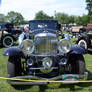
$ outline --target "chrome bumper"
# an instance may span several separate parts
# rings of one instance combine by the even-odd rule
[[[64,76],[64,75],[60,75],[61,76],[53,77],[53,78],[42,78],[42,77],[38,77],[38,76],[17,76],[17,77],[10,77],[15,80],[7,80],[8,83],[12,85],[32,85],[32,84],[38,84],[38,85],[41,85],[41,84],[47,84],[47,83],[50,83],[53,82],[54,84],[55,82],[60,82],[61,81],[62,84],[73,84],[74,82],[62,82],[62,81],[64,81],[62,76]],[[77,81],[79,81],[79,80],[87,80],[88,73],[86,72],[83,75],[80,75],[80,74],[76,74],[76,76],[78,76],[78,80]],[[69,75],[73,75],[74,76],[75,74],[69,74]],[[19,79],[23,79],[23,80],[19,80]],[[75,83],[78,83],[78,82],[75,82]],[[16,79],[18,79],[17,81]],[[67,74],[68,75],[68,74]]]

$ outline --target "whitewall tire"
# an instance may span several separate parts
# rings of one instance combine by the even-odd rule
[[[14,41],[12,37],[10,36],[5,36],[3,39],[3,46],[7,47],[11,47],[13,45]]]
[[[84,48],[87,49],[87,42],[85,40],[81,39],[82,40],[79,40],[78,44],[79,46]]]

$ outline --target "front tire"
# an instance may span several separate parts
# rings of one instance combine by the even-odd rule
[[[70,60],[71,64],[71,69],[72,67],[71,73],[78,74],[84,74],[86,69],[85,68],[85,61],[83,57],[83,55],[71,55],[70,58],[71,62]]]
[[[11,47],[12,46],[14,42],[13,37],[9,36],[5,36],[3,39],[3,42],[2,43],[4,47]]]
[[[10,56],[8,60],[8,77],[11,77],[20,76],[22,73],[21,60],[19,57],[15,56]]]

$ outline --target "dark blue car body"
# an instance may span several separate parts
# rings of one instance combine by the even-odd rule
[[[24,84],[22,85],[32,84],[32,83],[37,84],[44,83],[42,82],[37,82],[36,80],[45,80],[43,81],[50,80],[65,80],[68,78],[69,81],[76,80],[75,78],[77,77],[77,80],[85,80],[85,77],[87,73],[85,73],[86,71],[85,66],[85,62],[83,57],[84,56],[82,55],[87,53],[85,49],[77,45],[71,45],[70,43],[68,34],[61,35],[59,35],[60,30],[60,24],[55,20],[31,20],[33,21],[29,21],[29,31],[27,36],[26,33],[24,33],[23,40],[19,46],[15,46],[7,48],[3,53],[4,56],[9,56],[8,63],[8,77],[16,79],[14,78],[16,78],[33,79],[36,81],[33,82],[29,81],[7,81],[11,84],[16,85]],[[60,36],[62,35],[62,39],[59,40],[59,36]],[[30,49],[31,47],[31,49],[30,53],[26,53],[24,52],[28,52]],[[22,58],[25,61],[21,62]],[[34,49],[33,53],[32,50],[32,49]],[[72,76],[72,78],[69,77]],[[72,79],[73,78],[75,79]]]

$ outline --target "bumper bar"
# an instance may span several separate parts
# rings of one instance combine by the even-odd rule
[[[12,79],[15,79],[15,80],[7,80],[9,84],[12,84],[12,85],[32,85],[32,84],[39,84],[40,85],[40,84],[47,84],[47,83],[51,83],[51,82],[55,83],[55,82],[59,82],[60,83],[60,82],[64,84],[73,84],[73,83],[79,83],[77,81],[80,81],[80,80],[87,80],[88,73],[86,72],[83,75],[80,75],[80,74],[66,74],[66,75],[61,75],[56,77],[53,77],[53,78],[42,78],[42,77],[37,77],[37,76],[17,76],[17,77],[12,77]],[[67,75],[68,77],[73,76],[74,77],[75,76],[75,77],[77,76],[78,78],[77,80],[71,80],[71,79],[67,81],[67,80],[63,80],[63,77]],[[16,80],[17,78],[18,80]],[[20,80],[19,80],[20,79]]]

